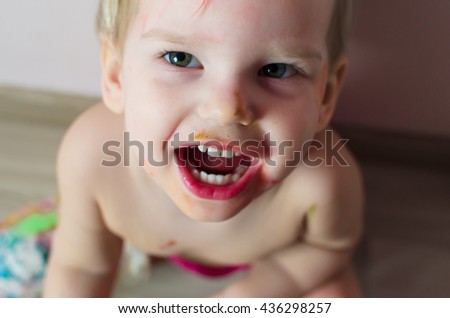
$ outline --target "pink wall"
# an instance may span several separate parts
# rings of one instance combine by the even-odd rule
[[[450,137],[450,0],[391,0],[387,1],[359,0],[360,4],[357,13],[353,37],[349,50],[351,65],[347,83],[335,119],[339,123],[347,123],[403,132],[422,133]]]

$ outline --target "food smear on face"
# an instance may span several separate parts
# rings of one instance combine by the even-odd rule
[[[194,137],[195,140],[201,140],[208,139],[209,137],[205,130],[200,131],[202,132],[197,133]]]
[[[236,100],[236,110],[234,116],[238,117],[239,118],[243,118],[245,114],[244,111],[242,101],[242,99],[239,92],[238,91],[234,91],[234,96]]]

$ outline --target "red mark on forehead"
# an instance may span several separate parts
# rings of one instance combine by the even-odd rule
[[[201,0],[201,3],[198,9],[196,10],[195,15],[202,13],[206,8],[211,0]]]
[[[199,6],[195,11],[192,16],[190,20],[192,21],[205,12],[206,9],[212,0],[200,0],[200,2]]]
[[[138,19],[140,27],[140,34],[143,35],[147,28],[148,17],[148,13],[142,13],[139,17]]]

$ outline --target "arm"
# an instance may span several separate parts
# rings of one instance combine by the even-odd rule
[[[251,269],[245,277],[231,285],[221,292],[215,297],[262,297],[266,298],[275,297],[300,297],[306,293],[340,273],[348,263],[351,253],[350,251],[338,251],[328,250],[305,243],[298,243],[266,258],[259,260],[253,264]]]
[[[65,208],[61,208],[61,222],[55,235],[44,285],[44,297],[106,297],[110,296],[113,286],[116,270],[120,255],[121,241],[106,230],[99,228],[93,228],[86,224],[87,220],[78,220],[70,215],[75,211]],[[83,209],[83,213],[96,213],[96,210]],[[63,197],[62,202],[70,203]]]
[[[110,295],[121,252],[121,240],[110,232],[105,225],[96,201],[95,190],[95,180],[98,176],[98,164],[93,153],[95,145],[89,144],[86,140],[92,141],[92,136],[85,136],[92,133],[91,129],[86,129],[83,118],[76,122],[66,135],[59,152],[57,170],[59,187],[61,199],[59,207],[59,223],[53,241],[50,258],[44,285],[43,296],[48,297],[105,297]]]
[[[363,219],[362,214],[363,198],[361,177],[355,163],[354,167],[344,171],[337,168],[326,168],[320,179],[326,182],[319,184],[314,184],[314,188],[321,189],[320,195],[315,196],[315,202],[321,202],[313,213],[305,213],[305,232],[301,240],[270,255],[254,263],[251,269],[243,279],[229,286],[221,293],[215,296],[222,297],[297,297],[301,296],[335,277],[348,267],[353,251],[361,236]]]

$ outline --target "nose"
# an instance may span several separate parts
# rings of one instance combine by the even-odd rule
[[[243,90],[232,86],[228,88],[220,87],[215,87],[209,90],[204,101],[199,105],[198,110],[199,116],[203,119],[209,119],[214,120],[219,124],[225,125],[240,124],[247,126],[251,124],[254,120],[254,113],[247,97],[243,94]]]

